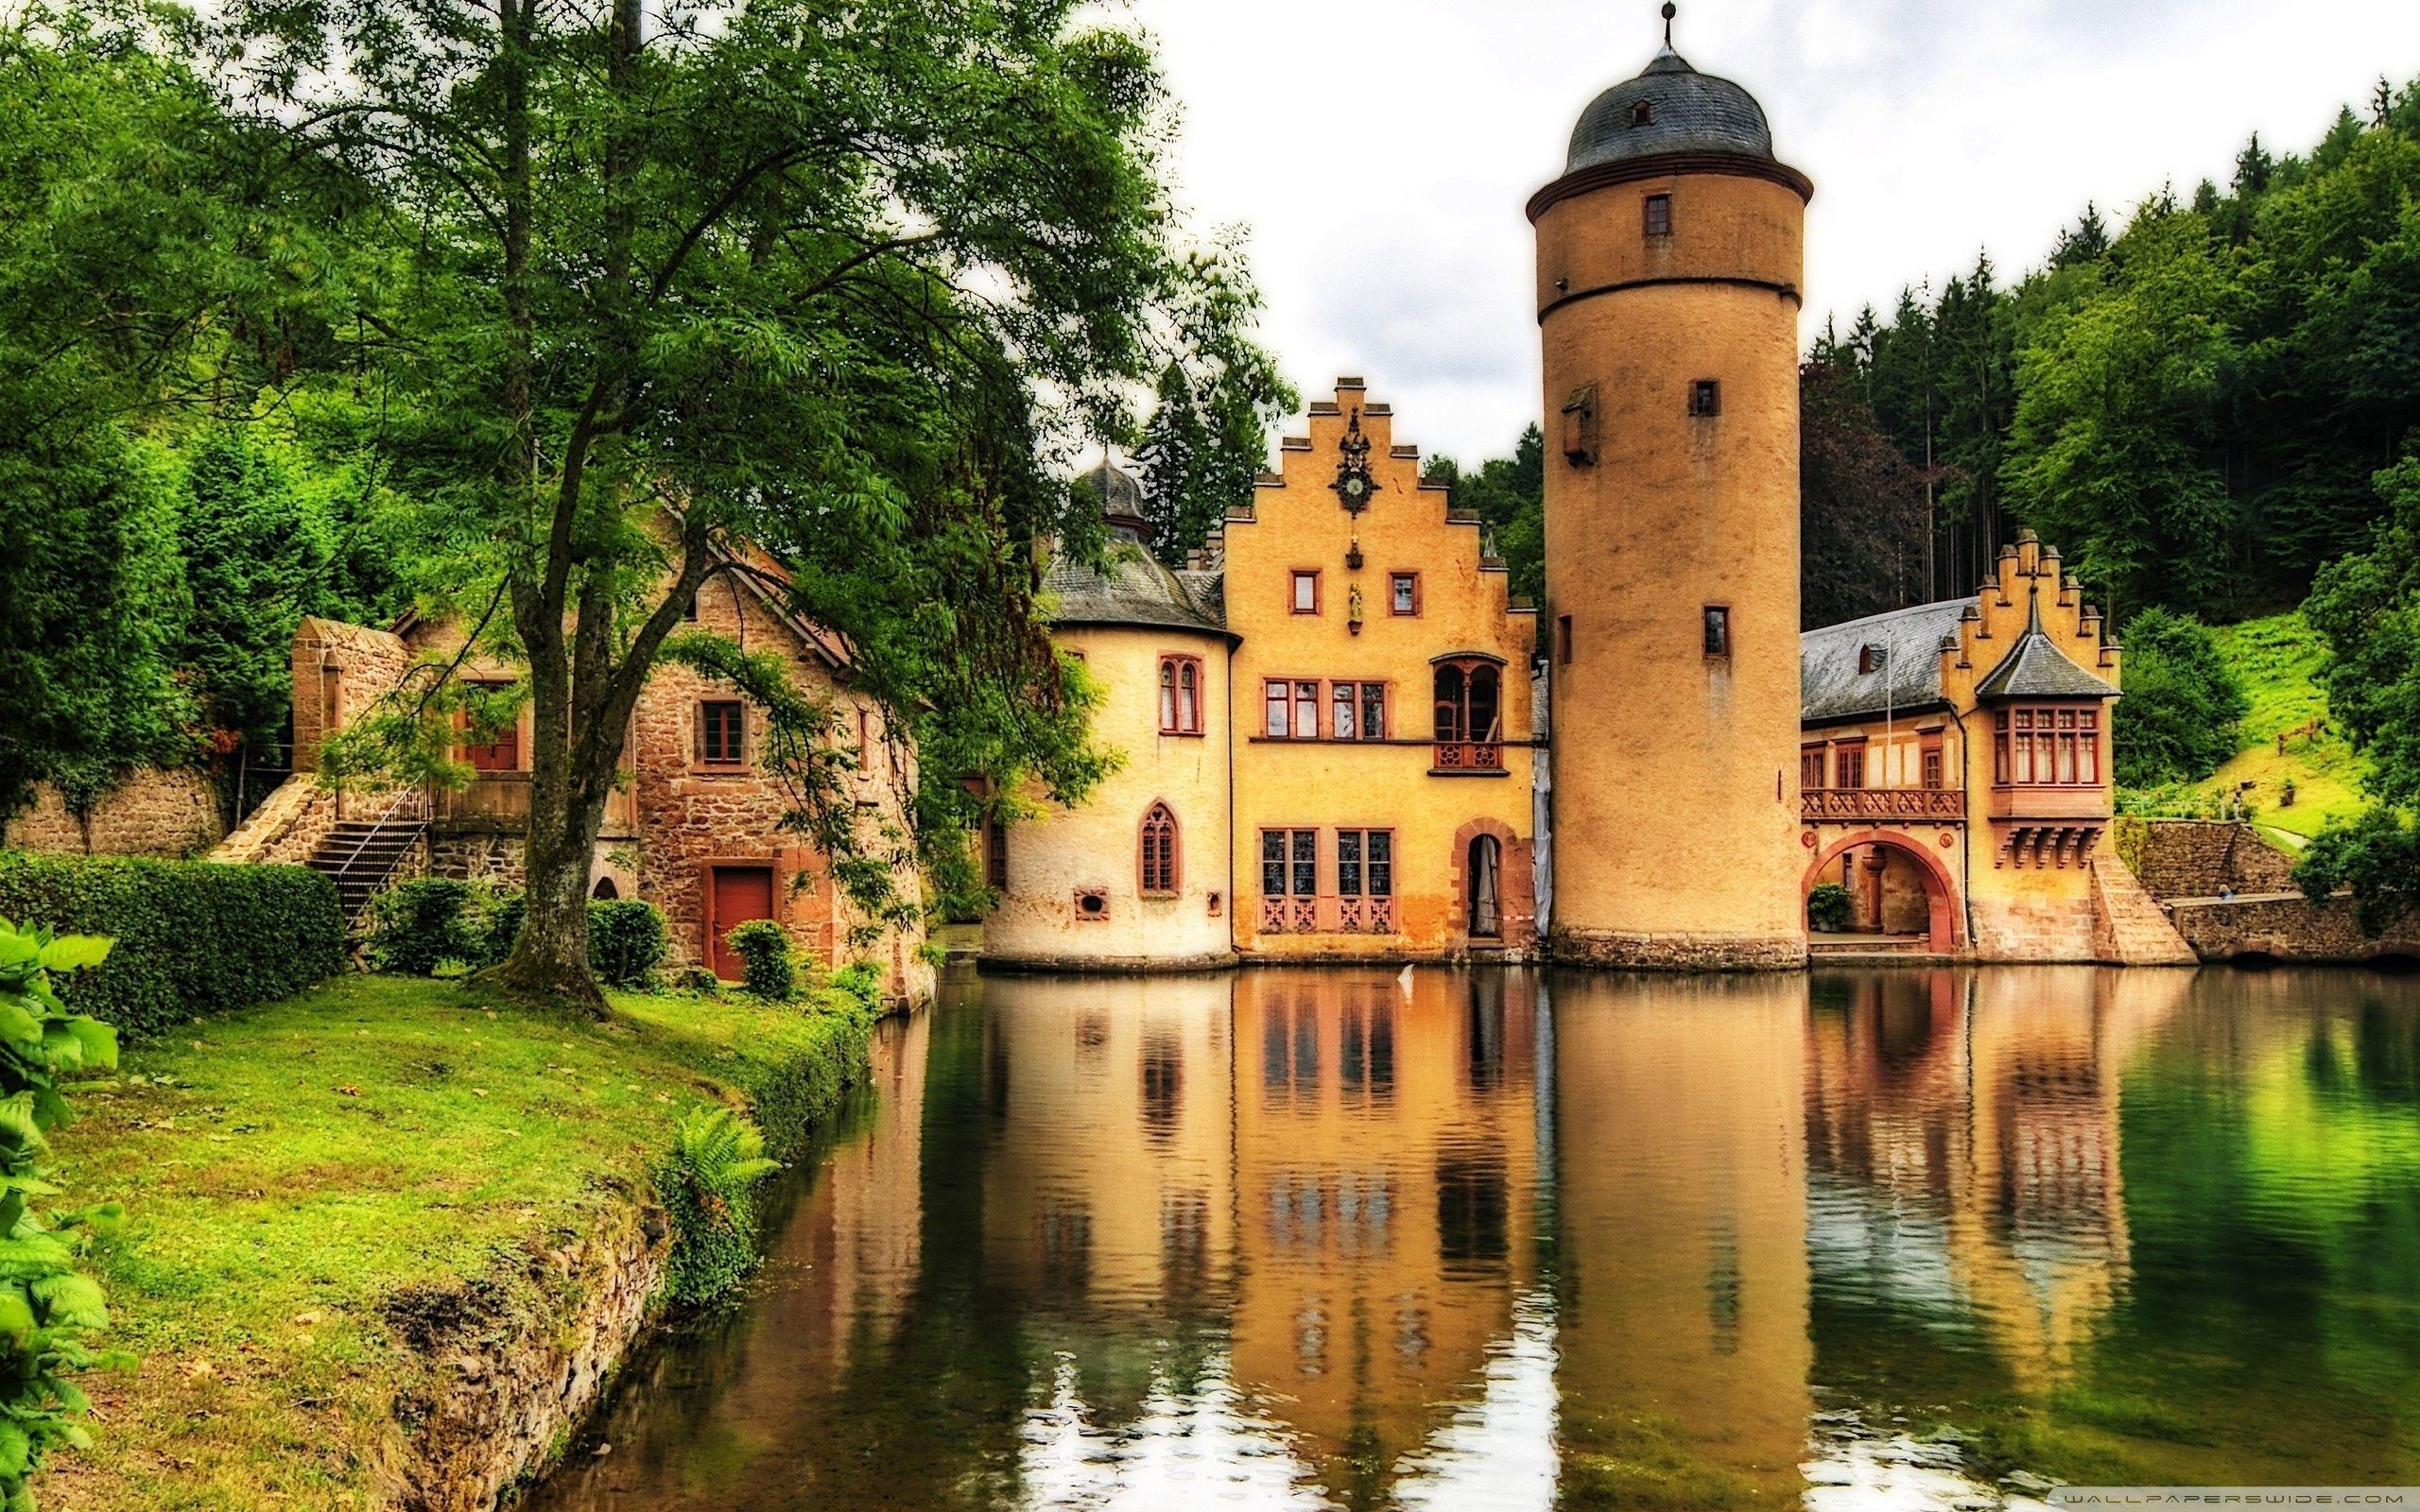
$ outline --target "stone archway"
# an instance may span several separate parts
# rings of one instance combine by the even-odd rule
[[[1955,883],[1933,850],[1918,837],[1896,831],[1872,829],[1847,834],[1822,849],[1804,872],[1801,886],[1802,902],[1829,865],[1847,852],[1865,848],[1878,848],[1909,861],[1923,885],[1926,913],[1927,950],[1945,955],[1962,951],[1966,943]]]

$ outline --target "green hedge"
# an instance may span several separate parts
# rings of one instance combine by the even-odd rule
[[[307,868],[127,858],[92,858],[0,851],[0,916],[25,926],[113,936],[117,944],[103,966],[79,974],[61,993],[73,1010],[107,1022],[128,1037],[149,1036],[190,1018],[285,998],[337,971],[342,964],[345,932],[336,888],[328,879]]]

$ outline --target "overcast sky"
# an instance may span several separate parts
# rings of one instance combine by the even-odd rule
[[[1184,119],[1177,166],[1184,203],[1204,224],[1245,223],[1269,310],[1264,335],[1306,399],[1323,397],[1336,374],[1359,372],[1398,412],[1398,439],[1467,460],[1504,452],[1540,408],[1527,197],[1559,173],[1572,123],[1596,92],[1640,70],[1655,49],[1661,23],[1649,0],[1133,0],[1130,15],[1155,37]],[[2420,76],[2420,0],[1681,0],[1675,44],[1696,68],[1740,81],[1764,104],[1781,158],[1812,177],[1805,336],[1870,301],[1887,310],[1903,285],[1966,270],[1984,248],[2009,276],[2038,264],[2088,198],[2122,211],[2170,179],[2185,196],[2204,175],[2226,180],[2236,150],[2254,129],[2275,150],[2307,150],[2347,102],[2364,106],[2377,75]]]

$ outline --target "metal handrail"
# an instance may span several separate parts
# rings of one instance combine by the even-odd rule
[[[395,821],[404,805],[421,799],[424,796],[420,789],[408,787],[399,791],[377,818],[370,821],[370,828],[363,833],[351,853],[337,868],[338,876],[347,876],[372,841],[378,837],[385,826]],[[399,854],[372,883],[372,891],[391,874],[401,858]]]

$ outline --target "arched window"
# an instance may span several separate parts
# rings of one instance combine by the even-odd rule
[[[1165,802],[1155,802],[1142,819],[1139,842],[1140,890],[1147,896],[1171,896],[1177,892],[1180,873],[1178,827],[1174,814]]]
[[[1440,742],[1495,742],[1500,740],[1500,673],[1494,663],[1474,659],[1446,662],[1438,664],[1434,677],[1436,727],[1434,738]]]
[[[619,897],[618,888],[614,879],[609,876],[598,879],[592,890],[591,898],[600,901],[616,901]]]
[[[1159,662],[1158,689],[1159,730],[1162,734],[1199,734],[1202,732],[1201,705],[1202,679],[1201,662],[1199,658],[1177,655],[1163,655]]]

